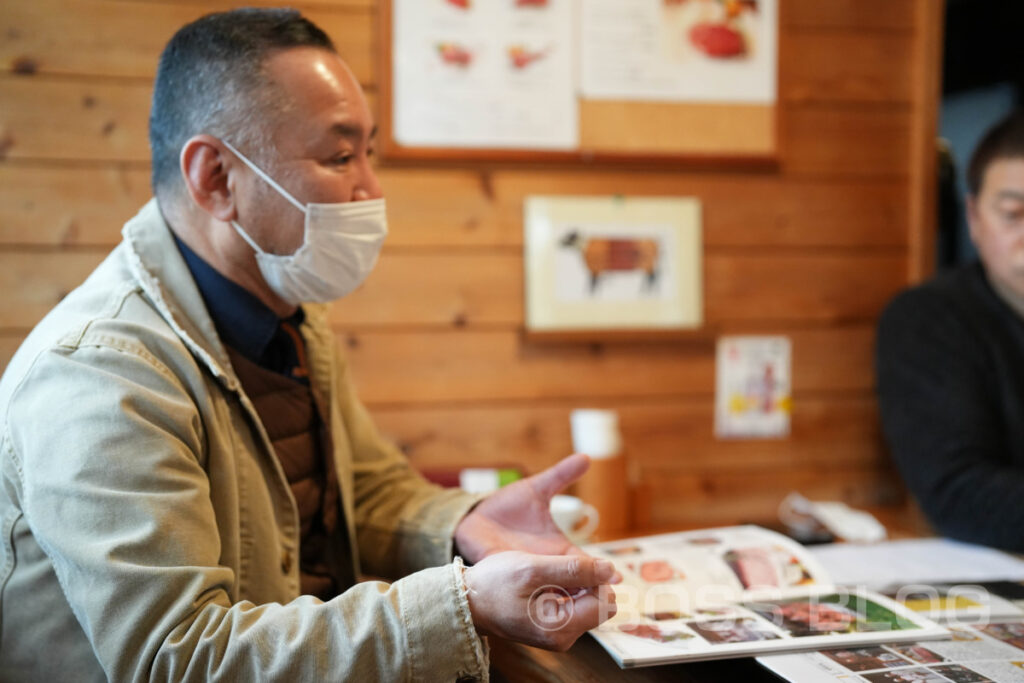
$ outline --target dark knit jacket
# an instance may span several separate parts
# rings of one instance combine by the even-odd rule
[[[883,427],[890,450],[910,489],[937,530],[950,537],[1024,552],[1024,321],[993,290],[981,265],[977,263],[942,275],[925,284],[901,293],[887,308],[880,321],[876,352],[877,384]]]

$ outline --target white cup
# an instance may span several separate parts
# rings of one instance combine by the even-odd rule
[[[573,543],[578,544],[586,543],[599,524],[599,513],[593,506],[574,496],[560,494],[552,497],[550,504],[550,513],[556,525]]]

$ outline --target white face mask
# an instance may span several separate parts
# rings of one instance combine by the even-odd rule
[[[279,255],[264,252],[235,220],[230,223],[254,250],[261,273],[270,288],[283,300],[293,305],[309,302],[329,302],[351,293],[362,283],[375,266],[382,243],[387,234],[385,199],[380,199],[334,203],[312,203],[303,205],[228,142],[222,141],[237,156],[272,187],[306,215],[303,244],[293,254]]]

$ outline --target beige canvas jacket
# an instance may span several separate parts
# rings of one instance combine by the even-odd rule
[[[355,394],[346,364],[338,353],[322,307],[307,306],[305,329],[313,389],[328,411],[350,544],[336,548],[336,562],[353,562],[358,573],[401,578],[393,583],[363,582],[327,603],[299,593],[299,517],[289,486],[253,407],[242,390],[155,199],[124,227],[122,242],[81,287],[70,294],[39,324],[16,354],[0,384],[0,681],[45,680],[440,681],[487,676],[487,654],[473,627],[459,565],[451,561],[453,527],[476,499],[426,484],[379,434]]]

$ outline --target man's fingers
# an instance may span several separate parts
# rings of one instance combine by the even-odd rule
[[[536,577],[542,583],[553,585],[568,589],[583,587],[591,587],[608,583],[616,574],[613,564],[607,560],[573,554],[561,556],[536,556]]]
[[[589,592],[573,600],[573,613],[566,627],[571,630],[588,631],[596,627],[616,614],[617,610],[613,590],[604,587],[599,593]]]
[[[564,554],[567,555],[575,555],[585,557],[593,557],[587,553],[576,545],[570,545]],[[615,570],[612,576],[607,582],[611,584],[617,584],[622,582],[623,578],[621,573]]]
[[[534,624],[542,633],[536,643],[545,648],[565,651],[581,634],[596,627],[616,614],[617,610],[614,593],[607,586],[600,589],[583,590],[579,595],[572,597],[554,594],[546,594],[547,603],[533,605],[531,616]]]
[[[533,476],[532,483],[538,493],[546,498],[551,497],[581,477],[589,467],[590,461],[588,456],[581,454],[575,454],[565,458],[553,466]]]

